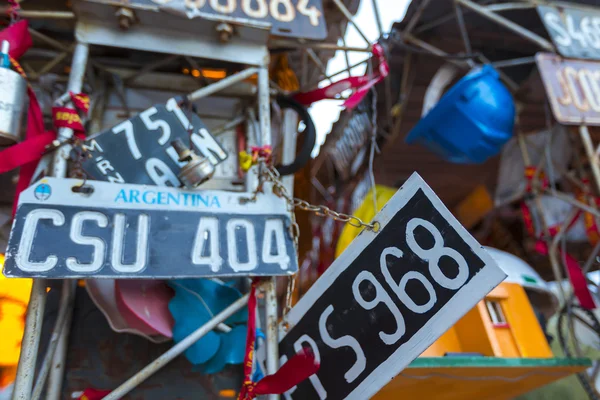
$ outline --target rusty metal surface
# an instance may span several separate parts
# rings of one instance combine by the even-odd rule
[[[103,315],[93,303],[84,288],[77,288],[75,306],[66,363],[66,374],[61,398],[70,399],[74,393],[90,388],[110,390],[115,388],[171,347],[173,343],[156,344],[136,335],[126,334],[119,334],[111,330]],[[193,366],[181,355],[165,368],[157,372],[122,400],[195,400],[200,399],[215,400],[229,398],[219,395],[221,390],[233,390],[236,394],[243,379],[241,367],[228,367],[221,373],[213,375],[205,375],[195,371]],[[48,301],[43,327],[41,355],[45,350],[56,315],[60,295],[59,284],[48,293]]]
[[[555,118],[561,123],[575,125],[585,124],[590,125],[600,125],[600,62],[567,59],[563,59],[559,56],[547,53],[541,53],[536,56],[537,64],[541,74],[549,101]]]

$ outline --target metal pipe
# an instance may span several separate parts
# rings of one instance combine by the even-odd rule
[[[38,400],[40,397],[44,388],[48,374],[53,363],[55,353],[59,340],[62,336],[63,332],[69,329],[66,325],[67,317],[70,309],[72,311],[75,287],[77,282],[76,280],[63,280],[63,284],[58,314],[55,323],[46,352],[43,362],[37,377],[32,396],[32,400]],[[58,389],[60,390],[60,385]]]
[[[337,50],[353,52],[358,52],[371,53],[372,51],[370,47],[362,48],[364,47],[342,46],[332,43],[316,43],[312,42],[308,43],[304,42],[297,42],[290,40],[280,39],[270,41],[270,48],[283,48],[306,49],[329,50],[337,51]]]
[[[66,358],[68,347],[68,342],[75,298],[76,282],[73,280],[73,293],[70,304],[66,308],[66,315],[63,329],[60,334],[59,340],[52,361],[52,366],[49,377],[45,400],[60,400],[62,396],[62,386],[66,362]]]
[[[493,12],[504,11],[535,8],[538,4],[530,3],[517,2],[515,3],[493,4],[483,7],[486,9]]]
[[[36,363],[41,333],[41,328],[43,324],[43,318],[46,301],[46,281],[43,279],[34,279],[27,311],[24,332],[21,345],[21,349],[14,386],[12,400],[30,400],[33,384]]]
[[[74,19],[76,15],[72,12],[66,11],[53,11],[31,10],[20,10],[19,15],[24,18],[33,19]],[[10,9],[10,7],[0,7],[0,14],[6,15]]]
[[[246,79],[259,72],[259,68],[251,67],[222,79],[219,81],[210,85],[204,87],[193,92],[187,96],[189,101],[195,101],[201,98],[206,97],[234,84],[242,81]],[[268,84],[268,78],[267,80],[267,86]]]
[[[205,335],[214,329],[232,315],[241,309],[247,304],[249,295],[246,294],[226,308],[188,336],[159,357],[106,396],[103,400],[117,400],[121,398],[147,379],[152,375],[185,351]]]
[[[407,35],[410,34],[418,22],[421,16],[425,9],[429,4],[431,0],[425,0],[420,3],[418,8],[406,27],[403,32],[403,35]]]
[[[600,193],[600,167],[598,161],[598,157],[596,156],[588,128],[586,125],[581,125],[579,129],[580,135],[586,154],[587,154],[594,179],[596,187]]]
[[[371,46],[371,42],[358,25],[355,21],[352,15],[348,9],[342,2],[341,0],[333,0],[333,1],[338,8],[344,15],[348,21],[354,25],[356,29],[359,34],[365,41],[369,47],[369,51]],[[425,1],[429,1],[431,0],[427,0]]]
[[[544,38],[517,24],[504,17],[497,14],[469,0],[454,0],[477,13],[486,17],[491,20],[520,35],[526,39],[535,43],[547,51],[555,52],[554,46]]]
[[[81,93],[89,52],[89,48],[87,44],[78,42],[74,50],[70,73],[67,88],[69,92],[77,93]],[[70,155],[71,145],[63,145],[56,149],[55,154],[51,168],[51,176],[60,177],[65,177],[67,172],[67,161]],[[71,139],[73,135],[73,130],[69,128],[60,128],[58,131],[58,140],[62,142]]]
[[[246,121],[247,117],[245,115],[241,115],[236,117],[232,120],[218,127],[211,132],[214,136],[220,135],[221,134],[234,128],[240,124]]]
[[[13,395],[13,400],[31,400],[33,381],[38,352],[46,300],[46,281],[42,279],[34,279],[30,299],[28,306],[20,356]],[[80,93],[88,54],[87,44],[77,43],[72,60],[71,73],[69,78],[68,89],[76,93]],[[50,175],[57,177],[62,177],[66,176],[68,152],[67,146],[60,146],[54,154]],[[73,132],[70,128],[60,128],[58,134],[59,141],[72,137]]]
[[[267,321],[266,344],[267,355],[266,364],[268,374],[273,374],[278,371],[279,357],[278,349],[277,306],[276,279],[273,277],[269,277],[264,287],[265,291],[265,312]],[[272,141],[271,132],[269,78],[268,63],[259,69],[258,76],[258,105],[260,130],[259,135],[259,146],[271,145]],[[279,400],[279,395],[269,395],[268,400]]]

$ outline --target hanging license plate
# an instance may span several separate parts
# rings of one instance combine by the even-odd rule
[[[425,182],[415,172],[373,219],[381,224],[379,233],[364,230],[335,261],[290,311],[282,325],[289,323],[289,330],[283,329],[279,347],[282,363],[306,346],[311,347],[321,366],[318,372],[285,394],[285,398],[308,400],[369,399],[388,383],[506,277],[490,256],[450,213]]]
[[[18,209],[9,238],[4,273],[8,277],[79,278],[153,278],[161,279],[227,276],[259,276],[290,275],[298,271],[296,253],[289,229],[291,223],[284,200],[272,195],[259,195],[255,202],[243,202],[250,194],[219,191],[188,191],[172,188],[88,181],[85,186],[93,189],[93,193],[85,194],[71,191],[82,181],[70,179],[46,178],[31,186],[20,195]]]
[[[167,101],[166,105],[160,104],[150,108],[108,130],[93,136],[84,143],[83,148],[89,154],[82,164],[85,172],[94,179],[117,183],[131,183],[164,186],[179,187],[180,183],[177,175],[184,164],[178,161],[178,154],[170,143],[178,138],[183,140],[185,144],[191,143],[196,152],[208,158],[213,165],[217,165],[226,159],[228,154],[208,131],[203,123],[195,113],[182,110],[174,97]],[[191,137],[188,132],[191,118]]]

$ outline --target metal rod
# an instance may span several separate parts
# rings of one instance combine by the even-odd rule
[[[60,53],[43,66],[40,70],[35,72],[35,73],[31,78],[35,79],[36,78],[40,76],[45,74],[50,71],[57,65],[63,61],[70,53],[71,52],[64,52]]]
[[[514,3],[493,4],[483,7],[486,9],[493,12],[504,11],[535,8],[538,4],[519,2]]]
[[[46,281],[43,279],[34,279],[31,292],[30,299],[27,310],[24,333],[22,339],[20,356],[14,385],[13,400],[30,400],[33,384],[35,370],[43,320],[44,311],[46,302]]]
[[[247,117],[245,115],[241,115],[236,117],[232,120],[218,127],[211,132],[214,136],[216,136],[226,132],[234,128],[240,124],[244,122],[245,122]]]
[[[504,17],[497,14],[469,0],[454,0],[477,13],[486,17],[491,20],[520,35],[524,38],[535,43],[544,49],[553,52],[555,51],[554,46],[544,38],[517,24]]]
[[[273,374],[278,371],[279,357],[278,348],[277,305],[276,278],[269,277],[264,287],[265,291],[265,308],[267,332],[266,333],[266,348],[267,352],[266,365],[268,374]],[[271,145],[272,141],[271,132],[269,78],[268,63],[259,69],[258,76],[258,105],[260,130],[259,135],[259,146]],[[279,395],[269,395],[268,400],[279,400]]]
[[[314,51],[313,49],[307,49],[306,51],[309,57],[318,68],[320,71],[322,75],[326,76],[327,74],[326,68],[318,56]],[[324,78],[328,80],[329,80],[330,83],[333,83],[331,79],[329,78]]]
[[[31,398],[34,375],[38,352],[46,300],[46,281],[42,279],[34,279],[26,316],[25,327],[13,395],[13,400],[30,400]],[[72,61],[71,72],[68,85],[68,89],[76,93],[80,93],[88,54],[87,44],[77,43]],[[66,176],[68,152],[67,146],[61,146],[55,152],[50,176],[62,177]],[[59,139],[71,138],[73,131],[69,128],[60,128],[58,134]]]
[[[67,316],[69,309],[72,311],[73,302],[76,280],[63,280],[63,284],[58,314],[55,323],[45,355],[35,385],[32,396],[32,400],[38,400],[40,397],[44,388],[54,357],[58,343],[63,331],[68,330],[66,324]]]
[[[214,329],[232,315],[241,309],[247,304],[249,295],[246,294],[226,308],[188,336],[159,357],[106,396],[103,400],[117,400],[121,398],[147,379],[163,367],[185,351],[205,335]]]
[[[597,190],[600,192],[600,168],[597,155],[596,156],[588,128],[586,125],[581,125],[579,129],[581,139],[586,153],[589,160],[590,166]]]
[[[259,68],[253,67],[239,72],[210,85],[204,87],[193,92],[187,96],[189,101],[195,101],[215,93],[227,87],[244,80],[259,72]],[[268,78],[267,80],[267,86],[268,84]]]
[[[425,0],[420,3],[418,8],[406,27],[403,32],[403,36],[404,35],[410,34],[418,22],[421,16],[425,9],[429,4],[431,0]]]
[[[333,1],[338,8],[342,13],[347,18],[349,22],[353,24],[359,34],[365,41],[368,45],[370,50],[371,42],[358,25],[355,21],[352,15],[348,9],[342,2],[341,0],[333,0]],[[425,0],[428,1],[430,0]]]
[[[382,21],[380,11],[379,12],[378,0],[372,0],[372,5],[376,23],[378,28],[379,36],[382,37],[384,33]]]
[[[567,299],[562,283],[564,279],[560,266],[562,263],[558,259],[557,252],[558,254],[558,246],[559,242],[568,229],[568,227],[571,223],[573,219],[576,215],[578,211],[573,209],[569,214],[558,233],[554,237],[549,248],[549,256],[554,276],[559,288],[559,292],[564,302]],[[539,210],[540,214],[543,210]]]
[[[155,70],[156,69],[169,64],[173,62],[179,58],[179,55],[171,55],[167,57],[146,65],[139,70],[132,73],[128,76],[123,79],[124,85],[146,74]]]
[[[466,27],[462,10],[459,4],[454,3],[455,13],[456,13],[456,17],[460,31],[461,36],[465,47],[465,51],[468,55],[473,53],[471,43],[469,39],[467,29]]]
[[[503,68],[522,65],[531,64],[535,63],[536,62],[535,57],[521,57],[523,58],[519,58],[507,60],[492,62],[491,65],[495,68]]]
[[[77,93],[81,93],[89,52],[88,44],[78,42],[74,50],[69,81],[67,87],[69,92]],[[55,154],[51,168],[51,175],[57,177],[65,177],[67,173],[67,161],[69,157],[71,149],[71,145],[64,145],[56,149]],[[73,136],[73,130],[69,128],[60,128],[58,131],[58,140],[62,142],[69,139]]]
[[[63,329],[60,334],[58,343],[52,361],[52,366],[49,377],[45,400],[60,400],[62,396],[62,386],[66,362],[66,358],[68,347],[68,342],[75,298],[76,282],[73,280],[73,294],[71,297],[71,302],[66,307],[66,315]]]
[[[598,242],[594,247],[582,269],[584,276],[588,273],[597,257],[600,252],[600,241],[598,241]]]
[[[30,10],[20,10],[19,15],[24,18],[33,19],[74,19],[75,17],[74,12],[64,11],[52,11]],[[3,6],[5,7],[0,7],[0,14],[6,15],[10,9],[10,7]]]
[[[328,50],[332,50],[336,51],[339,50],[353,52],[358,52],[371,53],[372,51],[370,47],[362,48],[364,47],[342,46],[335,43],[326,43],[302,42],[298,42],[290,40],[282,39],[279,39],[270,41],[270,48],[283,48],[306,49]]]

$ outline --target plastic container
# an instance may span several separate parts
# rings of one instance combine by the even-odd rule
[[[501,82],[498,74],[491,66],[487,65],[473,71],[456,83],[418,123],[411,131],[406,139],[407,144],[419,143],[449,161],[456,163],[482,163],[500,152],[503,145],[512,137],[515,117],[515,103],[509,91]]]

